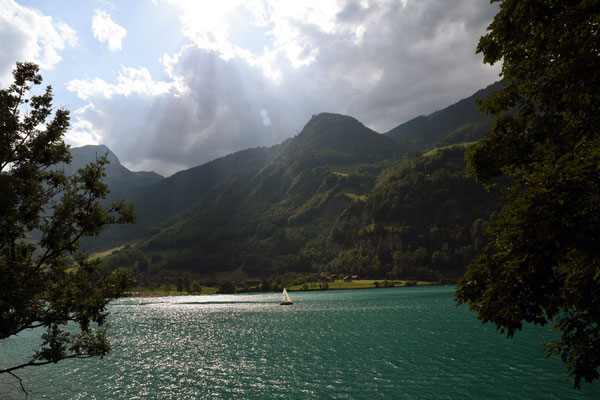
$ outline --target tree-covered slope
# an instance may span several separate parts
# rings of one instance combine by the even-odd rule
[[[395,158],[405,152],[404,148],[397,142],[366,127],[353,117],[338,114],[322,113],[312,117],[299,134],[287,142],[286,146],[275,161],[299,168],[311,167],[326,164],[347,164],[359,162],[373,162],[385,159]]]
[[[275,146],[267,148],[255,148],[243,150],[212,161],[200,166],[181,171],[158,183],[139,192],[134,198],[138,213],[144,224],[154,223],[177,214],[196,204],[203,204],[214,196],[218,186],[233,176],[256,172],[278,152],[279,148]]]
[[[282,144],[267,150],[271,158],[252,167],[248,166],[224,179],[215,182],[202,201],[197,201],[173,217],[153,226],[148,237],[139,246],[147,251],[169,252],[177,248],[177,254],[165,258],[165,266],[184,269],[194,263],[194,268],[204,271],[242,267],[257,273],[296,269],[310,270],[311,262],[305,262],[306,254],[315,243],[310,242],[316,237],[327,237],[338,215],[351,201],[353,196],[366,194],[375,181],[376,176],[362,171],[358,161],[365,165],[401,154],[402,148],[391,140],[370,130],[351,117],[329,114],[322,114],[312,118],[299,135]],[[338,172],[338,168],[359,170],[351,175]],[[170,184],[170,178],[160,185]]]
[[[281,144],[266,148],[247,149],[218,159],[200,166],[183,171],[140,191],[132,198],[138,213],[138,225],[131,227],[118,227],[108,232],[95,241],[96,248],[107,247],[135,239],[151,237],[167,227],[182,226],[186,233],[174,235],[188,237],[190,232],[200,229],[190,228],[191,221],[197,221],[198,226],[210,226],[210,221],[214,221],[215,229],[221,231],[224,224],[232,224],[238,214],[243,221],[263,218],[259,210],[277,205],[276,219],[287,218],[310,218],[313,207],[301,206],[312,198],[313,192],[321,187],[322,182],[314,177],[322,175],[324,170],[331,174],[329,167],[352,166],[396,157],[403,153],[402,147],[394,141],[369,129],[352,117],[324,113],[313,117],[298,135]],[[283,209],[294,209],[287,214],[279,211]],[[319,167],[324,167],[320,172],[313,169]],[[323,203],[313,200],[317,205]]]
[[[490,197],[475,180],[466,176],[463,146],[452,146],[425,155],[414,154],[394,163],[380,173],[375,187],[366,199],[354,201],[340,216],[331,234],[331,244],[339,246],[341,251],[330,269],[337,271],[346,269],[352,259],[366,259],[359,268],[360,272],[378,275],[384,272],[395,278],[404,277],[413,277],[421,279],[434,279],[440,276],[457,277],[461,275],[469,261],[480,250],[486,221],[495,207]]]
[[[341,169],[345,170],[354,168],[359,164],[366,164],[399,157],[404,153],[404,148],[393,140],[371,130],[352,117],[338,114],[323,113],[312,117],[299,134],[283,143],[280,150],[275,157],[266,164],[252,180],[252,193],[264,201],[272,203],[281,201],[290,189],[298,191],[297,177],[312,168],[323,167],[332,170]],[[306,178],[300,181],[306,184]]]
[[[433,152],[429,155],[413,154],[400,160],[390,160],[359,166],[354,172],[342,173],[324,166],[303,169],[293,177],[279,198],[266,198],[256,191],[249,174],[233,176],[220,184],[210,204],[192,206],[167,222],[154,226],[149,235],[135,245],[136,251],[148,260],[160,259],[154,267],[208,273],[241,268],[250,275],[260,276],[293,271],[300,272],[358,273],[363,276],[426,279],[456,278],[479,249],[484,232],[485,221],[494,207],[485,191],[472,179],[465,175],[464,146],[457,146]],[[276,187],[284,184],[280,179],[269,182]]]
[[[190,169],[179,172],[155,184],[137,191],[131,198],[135,206],[139,221],[134,225],[115,227],[106,231],[92,242],[84,242],[89,250],[100,250],[116,246],[134,240],[138,240],[152,235],[165,226],[169,226],[181,218],[189,218],[182,215],[188,208],[193,207],[197,210],[209,206],[216,197],[223,196],[221,189],[227,181],[241,175],[254,174],[277,153],[278,149],[274,146],[269,148],[256,148],[243,150]]]

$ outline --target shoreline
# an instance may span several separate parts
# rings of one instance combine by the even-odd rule
[[[292,286],[292,288],[286,288],[288,292],[302,292],[352,290],[376,289],[397,288],[422,287],[425,286],[443,286],[454,285],[455,283],[444,284],[436,282],[431,282],[419,281],[414,285],[404,285],[374,286],[361,286],[357,285],[356,287],[330,287],[326,289],[318,288],[310,289],[297,288],[293,289],[296,285]],[[126,293],[124,296],[119,297],[119,299],[128,298],[157,297],[201,296],[218,295],[222,293],[200,293],[196,294],[186,293],[166,293],[162,294],[131,291]],[[232,293],[223,293],[226,294],[238,294],[261,293],[268,294],[266,293],[280,294],[282,291],[268,291],[264,292],[255,290],[251,290],[247,291],[243,291]]]

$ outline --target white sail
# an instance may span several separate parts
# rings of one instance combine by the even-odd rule
[[[289,296],[286,289],[284,287],[282,295],[282,299],[281,304],[283,305],[287,305],[292,304],[291,298]]]

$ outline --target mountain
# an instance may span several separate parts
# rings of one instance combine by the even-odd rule
[[[126,227],[114,227],[94,242],[97,247],[104,247],[128,240],[144,237],[152,239],[152,235],[168,226],[186,226],[185,231],[197,231],[190,224],[204,227],[209,225],[206,221],[215,220],[227,223],[233,221],[236,213],[243,215],[258,214],[258,210],[281,203],[295,207],[308,199],[306,194],[318,189],[322,182],[315,177],[330,174],[337,168],[358,168],[361,162],[376,162],[401,155],[404,148],[393,140],[371,130],[352,117],[334,114],[323,113],[313,117],[298,135],[281,144],[266,148],[247,149],[178,173],[138,192],[133,198],[139,216],[137,225]],[[207,220],[198,221],[199,214]]]
[[[84,167],[87,163],[105,155],[107,156],[109,163],[105,167],[106,177],[102,180],[109,186],[110,192],[108,200],[124,199],[131,200],[140,190],[148,187],[164,179],[162,176],[154,172],[132,172],[121,164],[117,156],[105,145],[88,145],[70,149],[72,160],[70,164],[59,164],[57,167],[65,170],[66,175],[73,175],[79,169]]]
[[[426,116],[419,116],[390,130],[385,135],[404,145],[409,150],[425,151],[435,147],[475,141],[490,131],[493,121],[493,116],[480,113],[477,107],[477,100],[483,99],[502,86],[502,82],[497,82],[477,92],[471,96],[443,109]]]
[[[251,179],[252,191],[253,195],[269,203],[277,203],[289,194],[289,190],[297,191],[299,184],[298,180],[304,182],[307,174],[315,168],[322,167],[329,171],[344,170],[342,171],[354,170],[362,164],[376,163],[383,160],[397,158],[405,152],[404,148],[397,142],[366,127],[353,117],[337,114],[323,113],[312,117],[299,134],[283,143],[275,156]],[[295,204],[307,199],[303,197],[295,200]],[[303,189],[309,193],[318,187]]]
[[[459,278],[468,262],[480,251],[488,218],[499,206],[476,181],[466,174],[464,150],[491,125],[491,118],[478,113],[475,102],[500,85],[495,84],[438,112],[411,120],[384,135],[374,132],[352,117],[328,113],[314,115],[297,135],[275,146],[247,149],[181,172],[138,190],[131,198],[138,212],[138,224],[114,227],[85,246],[89,249],[121,248],[103,260],[106,271],[121,267],[147,266],[150,274],[167,270],[186,271],[207,276],[217,272],[242,269],[248,276],[265,276],[290,272],[309,273],[358,274],[371,277],[439,280]]]
[[[350,164],[358,162],[368,163],[397,157],[405,152],[404,147],[397,142],[366,127],[353,117],[338,114],[322,113],[312,117],[299,134],[290,140],[284,148],[277,160],[299,168],[313,167],[328,164]]]
[[[134,202],[142,224],[150,224],[170,217],[185,210],[192,205],[202,205],[213,200],[215,187],[233,177],[251,172],[256,172],[268,162],[279,150],[277,146],[266,148],[255,148],[243,150],[212,161],[177,173],[140,191],[132,198]]]
[[[130,247],[116,252],[104,260],[106,269],[150,264],[150,271],[170,269],[206,274],[241,268],[252,277],[293,272],[359,273],[364,276],[433,279],[460,276],[466,263],[478,252],[485,222],[495,205],[482,187],[466,175],[464,156],[465,145],[445,147],[423,154],[406,152],[408,147],[385,135],[374,132],[352,117],[335,114],[323,113],[312,117],[298,135],[278,145],[241,151],[174,175],[139,191],[134,198],[140,221],[136,226],[113,228],[96,243],[105,248],[130,243]],[[466,119],[460,127],[468,122],[472,113],[464,113]]]

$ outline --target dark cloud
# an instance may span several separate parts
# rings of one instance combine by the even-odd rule
[[[380,75],[376,82],[366,88],[353,90],[351,96],[343,96],[338,103],[344,110],[379,131],[387,131],[398,124],[418,115],[432,112],[468,95],[497,79],[498,70],[482,65],[482,57],[475,54],[476,44],[495,13],[495,8],[480,1],[408,1],[405,8],[398,2],[387,8],[381,8],[371,13],[378,16],[371,19],[361,44],[357,45],[350,40],[322,41],[318,67],[324,75],[329,71],[335,71],[338,76],[351,75],[359,88],[361,83]],[[334,93],[344,90],[343,83],[338,81]],[[336,77],[329,74],[333,83]]]
[[[342,11],[338,13],[336,17],[341,22],[350,23],[355,22],[359,22],[364,19],[365,15],[369,13],[371,9],[366,7],[362,6],[359,1],[349,1],[345,6]]]

